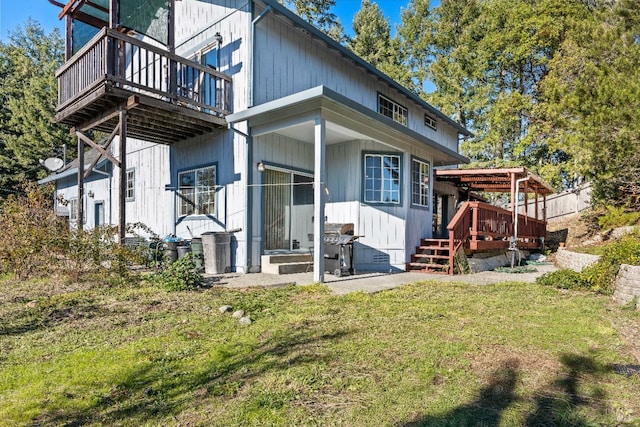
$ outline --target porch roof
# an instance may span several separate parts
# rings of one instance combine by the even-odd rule
[[[476,191],[509,193],[513,190],[512,183],[520,179],[528,179],[520,184],[519,192],[534,192],[540,195],[547,195],[555,192],[554,188],[548,184],[540,177],[524,167],[516,167],[514,168],[474,169],[439,169],[435,171],[435,176],[437,180],[450,182],[457,186],[472,191]]]
[[[340,94],[325,86],[318,86],[226,116],[229,125],[247,120],[252,130],[252,135],[257,136],[271,132],[280,133],[300,140],[313,142],[313,115],[320,115],[327,120],[327,144],[358,139],[373,139],[387,144],[392,140],[408,143],[415,142],[426,145],[434,150],[433,159],[435,165],[450,165],[470,162],[467,158],[452,150]]]

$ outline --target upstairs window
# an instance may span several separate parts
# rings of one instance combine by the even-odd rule
[[[426,113],[424,117],[425,125],[427,126],[433,129],[433,130],[437,130],[437,122],[435,118],[427,114]]]
[[[364,170],[365,174],[364,181],[364,202],[371,203],[400,204],[401,184],[401,179],[400,156],[393,154],[366,154],[364,160]]]
[[[194,215],[214,215],[215,211],[216,171],[216,165],[184,171],[178,174],[179,189],[178,193],[179,201],[179,216]]]
[[[407,108],[386,97],[382,94],[378,94],[378,112],[383,115],[390,118],[395,121],[407,127],[408,121],[408,112]]]
[[[429,193],[430,171],[430,167],[429,163],[417,159],[413,159],[412,164],[412,203],[417,206],[424,207],[429,207]]]

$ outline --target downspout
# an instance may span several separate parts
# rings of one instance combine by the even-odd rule
[[[248,80],[249,78],[248,87],[248,103],[247,108],[250,108],[254,106],[254,75],[255,71],[254,67],[255,57],[255,29],[257,25],[272,9],[270,5],[267,6],[251,23],[249,34],[249,61]],[[252,17],[253,15],[253,9],[256,3],[252,2]]]

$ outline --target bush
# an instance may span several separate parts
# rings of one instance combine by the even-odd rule
[[[180,291],[194,289],[200,286],[204,283],[204,278],[197,270],[191,253],[187,253],[185,256],[170,264],[165,266],[157,273],[153,276],[152,281],[169,291]]]
[[[63,274],[76,281],[88,278],[110,279],[114,277],[128,280],[132,279],[128,265],[143,263],[148,255],[148,246],[123,246],[119,244],[117,227],[109,226],[98,227],[91,230],[72,230],[64,219],[55,215],[51,193],[51,188],[28,183],[21,194],[8,197],[0,206],[0,227],[3,231],[3,237],[0,243],[0,274],[11,273],[19,280]],[[127,233],[136,235],[140,229],[147,234],[154,234],[142,224],[133,224],[127,226]]]
[[[598,262],[584,269],[581,274],[584,279],[589,283],[590,288],[598,292],[606,294],[612,294],[614,289],[614,281],[621,264],[640,265],[640,241],[637,235],[630,234],[622,237],[619,241],[608,244],[605,248]]]
[[[615,207],[610,205],[606,207],[606,212],[602,215],[598,217],[598,225],[601,230],[608,230],[620,227],[628,226],[636,224],[640,218],[640,212],[628,212],[628,206]]]
[[[580,273],[575,272],[571,270],[561,270],[543,275],[536,280],[538,284],[566,289],[582,289],[604,294],[609,295],[613,293],[615,279],[621,264],[640,265],[640,239],[637,233],[623,236],[619,241],[611,243],[605,246],[598,262],[586,268]]]
[[[0,228],[3,232],[2,239],[0,243],[0,272],[13,274],[18,280],[22,280],[33,277],[43,277],[56,272],[60,266],[59,259],[63,257],[68,245],[68,228],[63,220],[55,215],[52,200],[50,196],[50,187],[40,187],[34,184],[27,184],[23,192],[8,197],[0,206]]]
[[[542,275],[536,279],[536,283],[545,286],[550,286],[562,289],[581,290],[590,290],[590,287],[586,280],[582,277],[581,273],[576,272],[572,270],[558,270]]]

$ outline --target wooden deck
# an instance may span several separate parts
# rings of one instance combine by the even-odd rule
[[[91,129],[110,133],[118,123],[118,110],[124,107],[127,111],[127,128],[129,136],[157,143],[172,143],[226,126],[225,116],[231,111],[231,78],[211,68],[180,57],[164,49],[143,42],[111,29],[103,28],[88,44],[61,67],[57,73],[59,97],[56,120],[83,131]]]
[[[461,249],[468,253],[509,249],[516,232],[512,212],[486,203],[478,202],[464,202],[448,226],[449,239],[424,239],[407,265],[407,270],[416,270],[424,272],[445,272],[449,274],[454,274],[454,260],[456,252]],[[516,244],[517,249],[541,249],[546,235],[546,222],[519,213]]]

